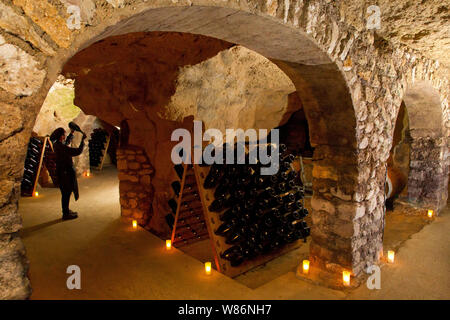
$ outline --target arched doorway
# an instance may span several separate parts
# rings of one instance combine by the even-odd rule
[[[444,126],[440,95],[430,83],[423,81],[417,81],[406,89],[398,117],[394,137],[394,162],[396,166],[400,168],[407,180],[407,200],[417,206],[437,210],[441,209],[447,204],[448,172],[448,167],[446,159],[446,139],[444,135]]]
[[[68,57],[96,42],[111,36],[133,32],[164,31],[193,33],[221,39],[234,44],[240,44],[261,54],[275,62],[291,79],[302,98],[310,128],[311,143],[316,150],[313,174],[315,186],[313,200],[313,225],[312,236],[314,245],[311,250],[312,260],[316,266],[326,268],[331,263],[334,270],[351,269],[355,274],[359,274],[367,264],[377,260],[380,244],[381,226],[374,226],[375,241],[359,241],[367,244],[354,246],[355,234],[365,237],[354,227],[354,220],[363,217],[365,208],[356,202],[353,196],[357,187],[358,179],[356,140],[356,122],[352,99],[347,83],[340,69],[328,55],[325,50],[334,51],[336,41],[328,44],[329,48],[322,48],[305,31],[311,31],[311,25],[296,29],[261,13],[250,13],[236,9],[213,7],[191,6],[155,8],[143,11],[136,15],[129,13],[123,18],[116,17],[78,36],[71,47],[47,62],[48,77],[42,88],[28,103],[35,105],[35,113],[40,103]],[[32,116],[27,116],[27,126],[28,130],[34,120]],[[19,139],[26,140],[30,134],[27,130]],[[21,140],[22,156],[25,152],[25,143]],[[21,174],[17,172],[14,179],[20,179]],[[364,222],[370,224],[370,217]]]

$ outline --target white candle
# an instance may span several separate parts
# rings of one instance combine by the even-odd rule
[[[389,250],[388,253],[388,262],[390,263],[394,263],[395,256],[395,252],[391,250]]]
[[[308,260],[303,260],[303,272],[304,274],[308,274],[309,273],[310,261]]]
[[[211,262],[206,262],[205,265],[205,271],[207,275],[210,275],[211,273]]]

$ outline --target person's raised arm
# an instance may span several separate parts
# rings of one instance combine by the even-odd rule
[[[85,140],[87,136],[84,133],[80,144],[78,148],[71,148],[73,147],[64,146],[65,148],[64,152],[65,152],[71,156],[72,157],[74,157],[79,155],[82,153],[84,146],[84,140]]]

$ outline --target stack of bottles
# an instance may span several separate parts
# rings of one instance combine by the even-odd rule
[[[202,205],[197,187],[194,173],[191,166],[190,166],[186,175],[181,204],[174,242],[173,244],[178,247],[200,241],[208,238],[208,233],[204,217]],[[172,229],[174,225],[177,208],[177,198],[179,197],[181,189],[181,181],[184,169],[182,165],[175,165],[174,168],[180,180],[173,181],[171,184],[175,197],[169,200],[168,202],[171,212],[166,215],[166,221],[170,228]]]
[[[90,167],[99,167],[106,151],[105,148],[105,144],[107,140],[108,134],[106,131],[99,128],[95,128],[92,133],[89,142],[89,147]]]
[[[303,206],[304,190],[296,171],[292,168],[291,163],[296,157],[287,151],[287,147],[283,144],[278,144],[279,160],[279,171],[274,175],[260,175],[261,163],[249,164],[247,153],[245,164],[220,165],[213,164],[204,182],[205,189],[215,188],[214,193],[215,200],[209,206],[209,211],[218,213],[221,224],[215,231],[216,235],[224,237],[226,244],[231,246],[220,254],[222,258],[230,261],[231,266],[237,266],[245,261],[270,252],[299,239],[306,239],[311,232],[304,219],[309,211]]]
[[[25,162],[24,171],[23,177],[21,185],[21,192],[22,196],[26,196],[30,197],[33,196],[33,191],[39,168],[41,155],[43,146],[43,142],[39,139],[35,137],[31,137],[28,146],[27,153]]]

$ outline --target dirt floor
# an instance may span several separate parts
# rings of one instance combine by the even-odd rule
[[[381,290],[369,290],[364,282],[359,288],[344,292],[309,283],[296,277],[295,271],[300,261],[307,257],[309,243],[303,244],[300,248],[233,279],[216,272],[209,276],[204,275],[202,261],[210,259],[209,250],[205,248],[206,243],[199,243],[185,250],[189,255],[179,250],[166,251],[162,240],[141,228],[134,230],[128,221],[120,217],[117,171],[110,167],[90,178],[80,178],[80,198],[78,202],[72,202],[71,209],[79,212],[79,220],[61,221],[59,189],[41,189],[39,198],[21,198],[20,209],[25,225],[21,232],[30,262],[30,277],[33,289],[32,299],[450,299],[450,216],[448,208],[438,217],[432,220],[425,217],[423,210],[414,210],[397,201],[394,212],[387,213],[384,243],[385,250],[396,250],[395,265],[381,264]],[[69,265],[78,265],[81,269],[81,290],[68,290],[66,284],[67,277],[66,270]]]

